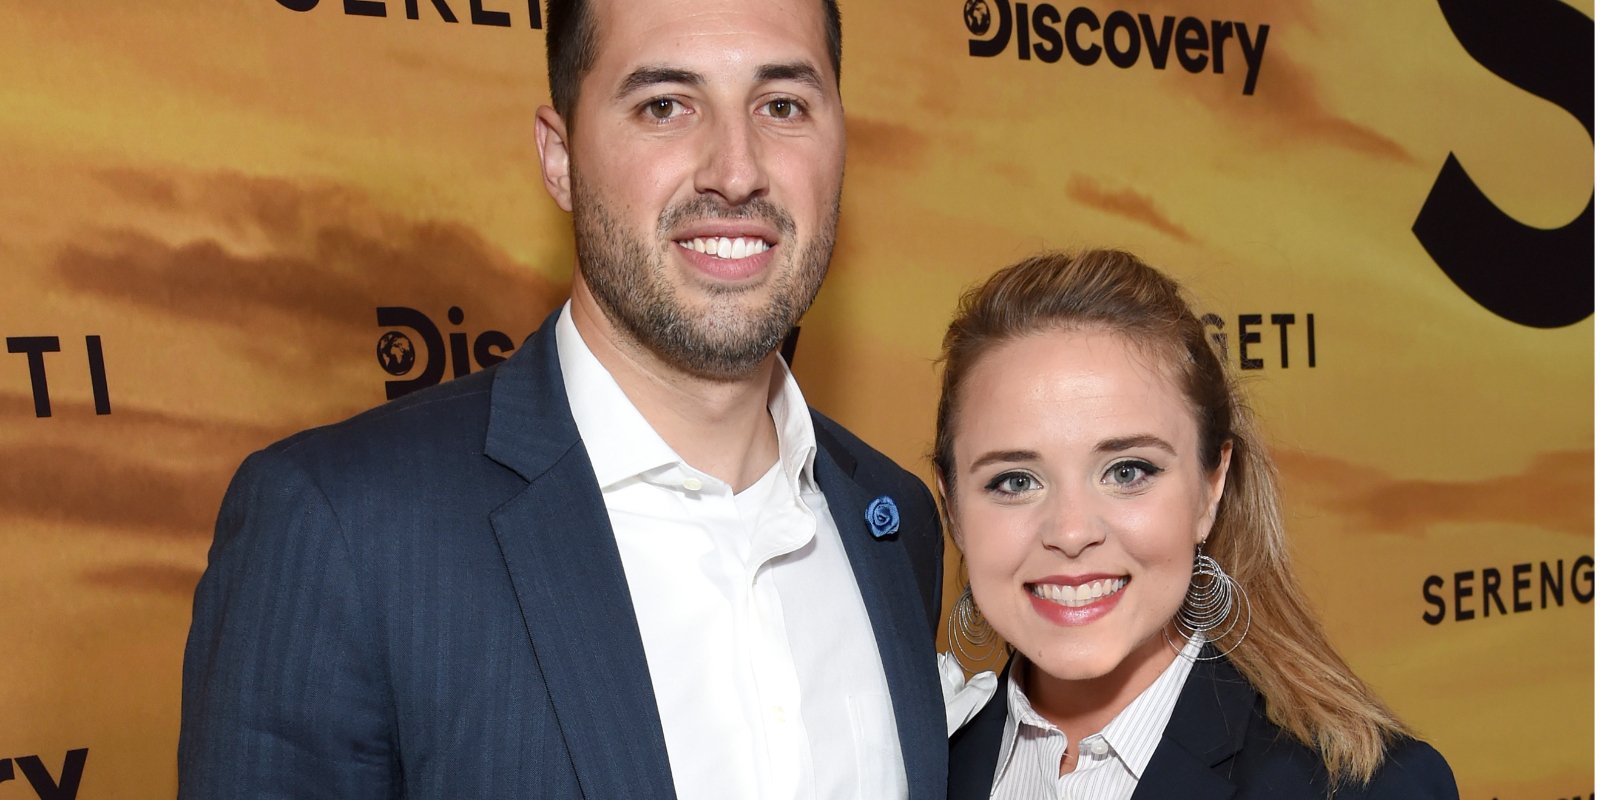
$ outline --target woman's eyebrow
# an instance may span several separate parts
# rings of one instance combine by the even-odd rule
[[[1150,447],[1162,450],[1172,455],[1177,456],[1176,450],[1170,444],[1160,437],[1149,434],[1139,434],[1130,436],[1113,438],[1104,440],[1097,444],[1094,451],[1104,453],[1115,452],[1142,447]]]
[[[1000,463],[1021,462],[1038,460],[1040,457],[1038,451],[1024,450],[1006,450],[1004,451],[991,451],[978,458],[969,466],[969,470],[975,470],[993,463]]]

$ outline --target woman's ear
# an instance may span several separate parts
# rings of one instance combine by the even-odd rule
[[[936,494],[939,508],[943,510],[945,521],[952,539],[958,550],[964,550],[963,543],[959,528],[957,527],[946,482],[942,474],[936,474]]]
[[[1215,522],[1226,483],[1234,444],[1230,438],[1221,445],[1218,464],[1214,471],[1206,477],[1207,510],[1196,532],[1196,545],[1202,545],[1210,534]]]

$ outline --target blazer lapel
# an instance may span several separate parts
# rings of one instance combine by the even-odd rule
[[[945,729],[934,646],[926,630],[924,607],[917,593],[915,576],[903,548],[892,538],[880,540],[872,537],[865,518],[866,507],[881,494],[854,481],[855,461],[843,447],[819,427],[816,475],[843,543],[871,623],[890,691],[911,798],[943,798],[948,754],[946,738],[940,735]]]
[[[674,798],[672,776],[646,658],[623,566],[593,469],[571,416],[558,363],[553,315],[495,375],[485,454],[521,475],[530,485],[490,515],[491,520],[555,714],[584,795],[590,798]]]
[[[1224,800],[1233,796],[1237,788],[1220,767],[1243,749],[1245,735],[1256,697],[1255,691],[1225,658],[1195,663],[1180,695],[1171,718],[1159,744],[1138,785],[1132,800],[1161,800],[1172,797],[1183,797],[1195,800]],[[1215,651],[1208,649],[1204,653],[1214,655]]]
[[[950,736],[949,755],[949,788],[948,797],[952,800],[988,800],[999,765],[1000,749],[1008,712],[1008,679],[1011,663],[1008,659],[1006,667],[999,671],[996,692],[974,718]]]
[[[1174,708],[1174,712],[1152,758],[1141,777],[1132,800],[1226,800],[1234,795],[1237,788],[1219,768],[1241,751],[1256,696],[1255,691],[1226,660],[1196,661]],[[950,800],[987,799],[996,773],[1007,714],[1009,663],[1001,673],[995,695],[971,722],[953,734],[950,747]]]

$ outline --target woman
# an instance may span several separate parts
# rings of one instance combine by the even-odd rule
[[[1091,251],[1076,255],[1044,254],[1003,270],[965,296],[944,341],[945,369],[934,458],[942,502],[971,579],[951,626],[981,637],[987,624],[1015,650],[992,698],[951,740],[951,797],[1124,799],[1456,798],[1453,776],[1438,752],[1416,740],[1334,652],[1289,569],[1274,469],[1203,328],[1173,281],[1125,252]]]

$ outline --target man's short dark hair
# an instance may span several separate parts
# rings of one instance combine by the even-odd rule
[[[548,75],[553,106],[570,127],[581,80],[594,63],[599,47],[599,40],[593,13],[588,0],[547,0],[545,19]],[[842,42],[840,14],[836,0],[822,0],[829,58],[837,80],[840,75]]]

